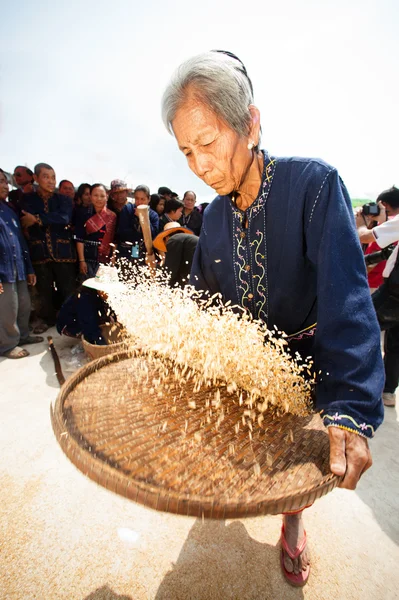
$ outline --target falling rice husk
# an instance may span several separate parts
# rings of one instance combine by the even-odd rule
[[[166,379],[172,369],[175,378],[183,388],[186,381],[194,382],[194,389],[218,385],[226,386],[229,394],[236,393],[238,403],[242,408],[243,424],[262,425],[262,413],[270,409],[302,416],[310,413],[312,381],[303,375],[310,372],[312,364],[295,361],[286,351],[284,334],[269,331],[264,323],[254,320],[246,313],[230,305],[224,306],[219,295],[207,298],[197,292],[189,285],[184,288],[170,287],[164,274],[153,275],[146,267],[134,269],[124,291],[109,292],[108,302],[129,333],[135,346],[140,348],[144,354],[166,359],[165,369],[161,370]],[[217,413],[217,424],[225,408],[221,404],[221,396],[217,391],[210,404],[210,412]],[[188,408],[195,409],[191,398],[187,398]],[[155,390],[158,382],[151,382]]]

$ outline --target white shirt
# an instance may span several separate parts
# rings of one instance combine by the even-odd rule
[[[399,214],[396,216],[373,228],[372,232],[376,241],[380,248],[384,248],[395,242],[399,241]],[[399,244],[398,244],[388,259],[382,275],[384,278],[388,278],[391,273],[396,261],[397,256],[398,254]]]

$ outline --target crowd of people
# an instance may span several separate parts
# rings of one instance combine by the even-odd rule
[[[196,207],[196,193],[186,190],[182,199],[168,187],[160,186],[157,194],[151,194],[147,185],[139,185],[133,190],[122,180],[116,179],[111,182],[109,189],[101,183],[82,183],[76,189],[71,180],[62,179],[56,188],[56,173],[48,163],[38,163],[33,171],[24,166],[16,166],[12,179],[16,189],[10,191],[6,172],[0,171],[0,355],[10,358],[22,358],[30,354],[22,346],[43,341],[41,334],[57,323],[58,316],[69,314],[71,309],[60,308],[75,306],[75,323],[77,302],[86,315],[80,320],[93,322],[88,313],[93,310],[97,315],[99,299],[81,292],[81,284],[96,276],[100,265],[111,265],[118,268],[122,277],[129,271],[129,265],[145,261],[147,251],[137,210],[140,205],[148,205],[151,234],[156,252],[156,261],[170,272],[172,285],[184,285],[188,280],[189,270],[202,225],[202,214],[206,207],[206,203]],[[104,343],[96,324],[92,325],[88,336],[93,343]],[[66,330],[65,323],[59,325],[59,330]]]

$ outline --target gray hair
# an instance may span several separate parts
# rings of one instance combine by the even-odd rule
[[[181,64],[175,72],[163,95],[162,102],[162,118],[167,129],[173,135],[172,123],[178,110],[190,93],[194,94],[195,98],[205,104],[233,130],[241,136],[247,136],[251,121],[251,117],[248,108],[254,102],[252,87],[244,66],[239,59],[218,51],[210,51],[195,56]]]

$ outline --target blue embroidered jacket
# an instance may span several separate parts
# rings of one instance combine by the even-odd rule
[[[34,264],[46,263],[50,261],[61,262],[76,262],[75,246],[72,240],[71,224],[72,212],[72,199],[60,194],[55,193],[48,199],[44,199],[36,192],[29,194],[24,194],[20,205],[22,209],[38,217],[40,222],[28,228],[28,245],[32,262]]]
[[[23,281],[27,279],[26,275],[34,273],[29,255],[27,244],[23,236],[18,218],[14,210],[7,205],[4,201],[0,201],[0,283],[13,283],[17,280]]]
[[[222,294],[223,299],[245,308],[255,317],[287,334],[292,347],[314,358],[316,374],[320,372],[316,388],[316,408],[323,411],[324,424],[338,426],[371,438],[383,419],[382,393],[384,382],[384,372],[380,349],[380,332],[368,287],[363,256],[354,223],[353,212],[347,191],[336,170],[321,160],[296,158],[271,158],[265,152],[265,165],[261,186],[255,202],[244,212],[236,208],[229,197],[217,197],[206,210],[191,273],[191,282],[197,289]]]

